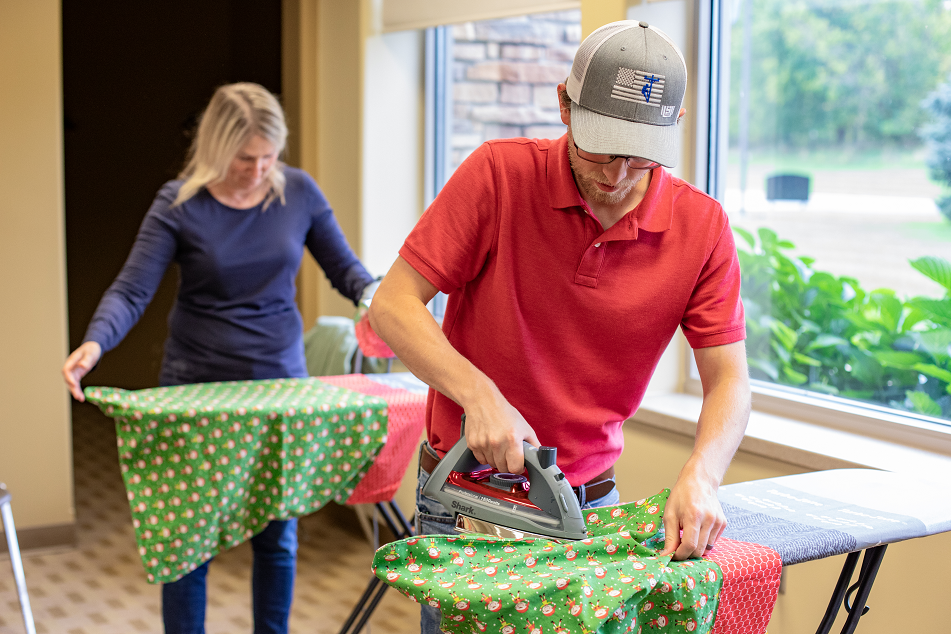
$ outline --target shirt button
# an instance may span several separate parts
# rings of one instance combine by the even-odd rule
[[[594,246],[597,248],[601,246],[601,245],[600,241],[598,244],[597,242]]]

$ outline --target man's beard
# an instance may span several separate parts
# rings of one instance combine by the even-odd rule
[[[594,203],[604,205],[613,205],[621,203],[628,196],[635,185],[649,172],[644,170],[636,180],[626,178],[617,184],[618,190],[611,192],[606,192],[597,187],[596,181],[608,186],[611,184],[598,180],[592,176],[585,176],[579,167],[583,160],[576,156],[571,150],[571,142],[569,142],[568,157],[576,183],[585,199]]]

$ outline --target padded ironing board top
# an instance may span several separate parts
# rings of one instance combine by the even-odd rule
[[[891,472],[866,469],[837,469],[726,485],[720,488],[719,498],[729,522],[724,536],[734,540],[759,544],[775,550],[786,565],[862,550],[871,547],[939,533],[951,530],[951,497],[936,485]]]
[[[238,545],[260,531],[269,520],[303,516],[330,501],[353,503],[391,499],[412,456],[424,424],[425,393],[411,376],[389,375],[370,380],[358,374],[330,377],[206,383],[132,391],[101,387],[86,387],[86,397],[116,420],[119,458],[143,564],[150,582],[172,582],[224,549]]]

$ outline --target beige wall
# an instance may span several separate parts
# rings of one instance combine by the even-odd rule
[[[556,11],[575,9],[581,4],[581,0],[481,0],[477,2],[466,0],[377,0],[382,6],[379,22],[383,31],[389,32],[413,29],[422,29],[428,27],[461,22],[522,15],[529,13]],[[595,0],[606,4],[609,0]]]
[[[370,0],[285,0],[283,7],[285,40],[284,65],[285,102],[291,131],[290,142],[295,146],[288,158],[314,177],[327,197],[350,244],[358,256],[363,256],[362,239],[362,147],[364,131],[364,59],[371,18]],[[306,254],[298,279],[298,301],[306,329],[310,328],[319,315],[354,315],[354,306],[333,289],[311,256]]]
[[[13,496],[13,507],[18,530],[39,526],[70,525],[74,521],[68,396],[58,372],[67,349],[63,199],[60,3],[56,0],[5,0],[0,3],[0,190],[0,298],[3,358],[0,385],[0,481],[6,482]]]
[[[410,30],[386,34],[374,33],[368,37],[365,47],[363,148],[362,182],[362,260],[373,276],[384,275],[395,260],[406,236],[411,231],[423,209],[423,179],[422,170],[423,136],[424,31]]]
[[[382,34],[380,5],[366,0],[284,0],[284,101],[290,128],[288,160],[313,175],[328,198],[347,239],[373,275],[384,275],[422,210],[423,32],[414,30]],[[352,315],[355,307],[333,290],[308,253],[298,279],[298,300],[306,329],[321,315]]]
[[[626,19],[625,14],[629,0],[581,0],[581,6],[582,16],[581,20],[582,32],[582,38],[586,37],[599,27],[612,22]]]

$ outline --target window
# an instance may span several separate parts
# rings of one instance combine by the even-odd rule
[[[761,386],[780,386],[832,400],[847,399],[930,419],[951,420],[951,117],[951,2],[944,0],[731,0],[721,3],[722,42],[730,61],[718,69],[722,120],[728,120],[726,151],[710,172],[719,174],[715,189],[734,227],[741,260],[751,374]]]
[[[428,171],[434,174],[433,181],[427,188],[433,196],[463,160],[486,140],[511,137],[558,138],[567,131],[560,119],[556,90],[556,85],[568,77],[573,59],[581,38],[580,11],[574,10],[472,22],[430,29],[427,36],[429,115],[431,123],[426,128],[434,131],[430,148],[434,163]]]
[[[426,126],[427,136],[425,202],[428,206],[456,168],[486,140],[511,137],[560,138],[567,130],[560,118],[556,86],[567,78],[581,37],[580,11],[573,10],[463,23],[427,29],[426,39]],[[445,312],[445,295],[439,292],[428,308],[440,320]]]

